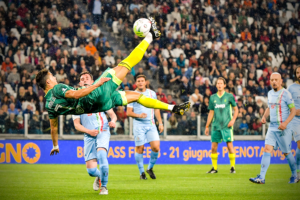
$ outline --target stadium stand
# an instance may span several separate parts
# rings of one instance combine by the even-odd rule
[[[224,77],[228,83],[226,91],[232,93],[238,102],[239,114],[235,124],[235,135],[262,135],[262,125],[260,120],[267,106],[266,96],[270,86],[269,78],[272,72],[282,73],[285,88],[292,83],[294,78],[293,70],[299,64],[300,46],[299,19],[299,4],[294,1],[279,0],[275,1],[246,0],[242,1],[224,0],[204,1],[178,0],[162,1],[136,0],[126,1],[104,0],[75,1],[71,0],[35,0],[29,1],[5,0],[0,2],[0,61],[1,65],[0,82],[0,133],[24,133],[24,114],[29,114],[29,133],[40,134],[50,133],[47,113],[44,109],[45,104],[43,91],[36,86],[35,77],[39,70],[47,68],[55,75],[58,81],[76,87],[78,80],[77,75],[83,71],[90,71],[96,79],[108,67],[113,67],[142,40],[134,34],[132,28],[134,22],[139,18],[154,17],[162,34],[161,38],[153,42],[149,47],[142,62],[128,74],[120,89],[135,89],[134,78],[137,74],[145,73],[149,79],[148,87],[156,91],[159,100],[174,104],[188,99],[193,106],[188,116],[175,116],[168,112],[167,135],[197,135],[197,115],[201,116],[201,134],[204,134],[204,126],[208,113],[208,105],[209,97],[216,92],[215,82],[218,77]],[[129,121],[126,114],[126,108],[119,107],[115,109],[118,117],[118,127],[112,130],[113,134],[129,134]],[[64,134],[78,134],[73,127],[71,116],[64,116]]]

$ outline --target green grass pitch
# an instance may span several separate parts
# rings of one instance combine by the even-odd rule
[[[92,186],[94,178],[88,176],[84,165],[32,165],[10,164],[0,164],[0,199],[25,199],[36,200],[47,199],[51,200],[70,199],[74,200],[79,199],[112,199],[116,200],[125,199],[157,199],[161,200],[166,199],[232,199],[250,199],[254,200],[263,199],[278,199],[283,200],[300,199],[300,183],[296,184],[288,184],[290,176],[290,170],[288,165],[271,165],[268,171],[265,185],[259,185],[249,182],[249,178],[257,175],[260,169],[260,165],[237,165],[237,174],[229,174],[229,165],[219,165],[219,174],[205,174],[212,167],[208,165],[156,165],[155,170],[158,179],[152,180],[148,175],[148,180],[139,180],[139,173],[136,165],[110,165],[108,189],[109,191],[109,196],[99,196],[99,192],[93,191]]]

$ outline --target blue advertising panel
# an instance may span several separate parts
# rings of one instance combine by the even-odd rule
[[[52,141],[48,140],[2,140],[0,143],[0,163],[18,163],[41,164],[84,164],[83,140],[63,140],[59,141],[60,152],[58,155],[50,156],[50,152],[52,148]],[[161,141],[161,148],[157,164],[211,164],[210,155],[211,151],[210,150],[211,145],[210,141]],[[260,164],[262,154],[263,156],[264,141],[235,141],[234,143],[236,154],[236,164]],[[135,164],[134,153],[135,146],[133,141],[111,141],[108,153],[109,164]],[[229,164],[228,153],[226,146],[226,143],[221,143],[218,150],[219,154],[218,164]],[[277,150],[272,153],[271,163],[286,163],[286,159],[280,150]],[[144,164],[149,161],[151,149],[149,145],[146,145],[144,152]],[[296,143],[292,142],[292,152],[295,156]]]

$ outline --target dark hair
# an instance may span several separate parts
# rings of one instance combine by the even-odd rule
[[[48,78],[48,76],[49,70],[45,68],[40,71],[38,73],[36,77],[36,81],[38,86],[45,90],[46,88],[46,82]]]
[[[140,78],[144,78],[146,82],[147,79],[145,75],[143,74],[141,74],[137,76],[136,79],[136,80]]]
[[[91,77],[92,81],[93,80],[93,76],[90,72],[86,71],[82,72],[79,74],[79,80],[81,76],[87,74]]]
[[[220,77],[216,80],[219,81],[217,80],[221,80],[225,83],[223,84],[226,85],[226,81],[225,78],[221,77]]]

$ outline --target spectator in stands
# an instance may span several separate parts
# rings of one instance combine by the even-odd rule
[[[122,90],[125,90],[126,85],[128,88],[128,90],[133,90],[132,84],[129,83],[126,77],[125,77],[122,82],[120,86]]]
[[[92,41],[89,41],[88,46],[87,44],[85,48],[87,52],[90,51],[90,54],[94,55],[95,53],[96,51],[97,53],[97,50],[95,46],[94,46]]]
[[[59,73],[56,74],[55,77],[56,78],[58,83],[63,83],[64,81],[67,77],[67,76],[64,69],[62,68],[60,68]]]
[[[241,129],[241,134],[243,135],[247,135],[248,133],[248,131],[249,127],[245,118],[243,118],[242,122],[239,127],[240,131]]]
[[[12,112],[16,117],[19,113],[19,111],[15,108],[15,104],[14,103],[10,103],[8,111],[10,115]]]
[[[267,85],[266,87],[263,80],[260,80],[259,82],[259,86],[257,90],[257,92],[259,96],[263,96],[267,97],[268,93],[269,89],[268,91]]]
[[[188,79],[184,76],[182,78],[182,82],[180,86],[180,99],[184,102],[188,101],[191,94],[191,90],[192,88],[190,84]]]
[[[5,119],[7,118],[7,114],[4,112],[3,111],[1,107],[0,110],[0,133],[5,133],[6,132],[5,127],[5,122],[6,120]]]
[[[9,99],[10,97],[10,103],[14,103],[16,109],[20,112],[22,111],[22,106],[21,102],[17,99],[15,99],[14,95],[10,95]]]
[[[180,55],[176,60],[177,65],[181,68],[185,68],[185,59],[183,54],[180,54]]]
[[[241,40],[244,41],[249,41],[249,43],[252,39],[252,36],[247,27],[243,30],[245,31],[242,31],[241,36]]]
[[[10,95],[4,95],[6,96],[2,96],[4,97],[2,98],[0,103],[1,107],[4,105],[10,106],[8,105],[10,105],[9,96]]]
[[[3,46],[9,44],[7,43],[8,35],[6,33],[6,31],[4,27],[1,28],[0,37],[0,45]]]
[[[14,67],[12,62],[11,62],[9,57],[6,57],[4,62],[2,64],[2,68],[1,68],[4,72],[9,73],[10,73],[13,68]]]
[[[10,118],[6,119],[5,124],[5,128],[7,133],[18,133],[17,129],[18,125],[18,124],[15,119],[15,115],[14,113],[10,113],[9,116],[9,117]]]
[[[170,135],[177,135],[177,131],[178,123],[176,118],[174,114],[172,114],[168,120],[167,127],[168,131],[168,135],[170,132]],[[181,132],[180,134],[182,134]]]
[[[19,49],[18,49],[16,54],[14,56],[14,61],[18,67],[21,67],[21,64],[22,66],[25,62],[25,58],[24,54],[21,54],[21,50]]]
[[[108,49],[107,54],[104,58],[105,62],[106,60],[107,65],[111,67],[115,66],[115,60],[113,56],[112,57],[112,52],[113,51],[109,50]]]
[[[89,13],[92,14],[93,19],[93,23],[96,24],[100,24],[102,16],[102,4],[100,0],[91,0],[90,2],[89,0],[88,9]]]
[[[11,85],[14,90],[15,88],[15,87],[20,81],[20,75],[21,74],[17,73],[17,69],[18,68],[14,67],[11,73],[10,72],[7,78],[7,82]]]
[[[38,134],[42,134],[42,132],[40,128],[40,123],[38,115],[34,114],[32,118],[29,122],[29,133]]]
[[[33,92],[33,89],[31,85],[29,87],[28,85],[28,90],[25,95],[25,99],[29,102],[36,103],[38,100],[37,94]]]

